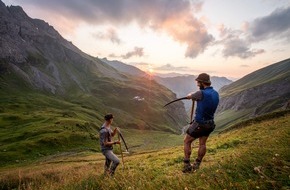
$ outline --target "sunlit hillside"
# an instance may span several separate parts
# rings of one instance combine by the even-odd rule
[[[258,117],[256,122],[243,124],[227,132],[211,136],[208,142],[208,150],[200,169],[194,173],[184,174],[181,171],[183,164],[183,149],[182,144],[171,148],[161,148],[165,137],[154,140],[158,148],[145,151],[146,152],[132,152],[128,155],[124,155],[124,165],[121,164],[113,178],[104,175],[103,171],[104,157],[99,153],[93,153],[84,151],[76,153],[70,152],[59,154],[58,156],[46,157],[33,164],[6,168],[1,168],[1,189],[139,189],[231,189],[289,189],[290,161],[289,143],[290,135],[290,117],[289,112],[284,112],[271,119],[263,118],[262,122]],[[127,137],[131,145],[136,141],[131,139],[135,135],[126,133]],[[192,156],[195,157],[198,144],[196,143],[193,149]],[[119,151],[117,146],[115,152]],[[182,140],[182,135],[178,137]]]

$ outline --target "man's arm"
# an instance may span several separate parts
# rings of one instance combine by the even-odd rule
[[[115,144],[120,144],[120,141],[113,141],[111,142],[105,141],[104,145],[107,146],[111,146]]]
[[[112,133],[112,137],[114,137],[117,132],[117,126],[113,131]]]
[[[191,99],[195,101],[197,100],[201,100],[202,98],[202,91],[200,90],[198,91],[194,92],[196,93],[191,93],[187,95],[187,99]]]
[[[113,141],[109,142],[108,139],[109,139],[108,136],[110,134],[106,133],[106,135],[104,143],[105,146],[111,146],[115,144],[120,144],[120,141]],[[113,132],[112,130],[111,136],[114,137],[117,132],[117,128],[115,128]]]

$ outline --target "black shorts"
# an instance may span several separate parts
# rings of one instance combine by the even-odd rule
[[[207,124],[198,124],[197,122],[193,122],[189,127],[186,132],[189,135],[194,138],[198,138],[204,136],[209,136],[211,132],[215,129],[215,125],[214,122]]]

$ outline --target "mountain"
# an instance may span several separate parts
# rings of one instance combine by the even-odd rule
[[[251,73],[240,79],[224,87],[220,91],[220,95],[221,97],[220,104],[217,111],[217,120],[219,125],[221,129],[231,124],[231,125],[239,121],[250,118],[258,116],[263,114],[272,112],[283,109],[289,109],[290,101],[290,59],[287,59],[263,68]]]
[[[141,110],[135,113],[136,102],[132,101],[135,96],[139,96],[146,97],[146,101],[139,104],[144,104],[144,110],[149,110],[155,114],[160,114],[154,106],[165,103],[174,96],[170,91],[156,83],[145,78],[126,75],[109,66],[100,59],[89,56],[81,51],[71,43],[64,39],[53,27],[41,20],[29,18],[21,7],[16,6],[6,7],[1,1],[1,49],[0,56],[1,88],[6,91],[19,91],[24,90],[43,93],[60,97],[77,97],[85,95],[99,99],[97,102],[102,104],[105,109],[112,110],[111,108],[120,109],[127,112],[128,118],[139,116],[144,120],[148,120],[148,124],[152,122],[155,129],[160,124],[150,121],[152,118],[145,118]]]
[[[138,68],[121,62],[117,60],[115,60],[111,61],[106,58],[105,58],[101,59],[101,60],[117,70],[123,73],[129,74],[134,76],[145,77],[148,75],[143,71],[139,69]]]
[[[114,125],[125,129],[151,130],[162,131],[179,134],[187,116],[181,102],[176,105],[176,109],[168,108],[164,109],[162,105],[177,97],[170,90],[152,80],[145,77],[138,77],[121,73],[101,60],[86,54],[80,50],[70,42],[64,39],[54,28],[44,21],[30,18],[19,6],[6,7],[4,3],[0,1],[0,113],[0,149],[6,152],[0,156],[1,163],[8,162],[17,155],[25,159],[29,156],[36,157],[40,155],[82,147],[93,148],[98,151],[98,130],[103,122],[103,116],[109,112],[115,114]]]
[[[190,75],[183,75],[175,73],[171,73],[167,75],[163,74],[154,74],[152,77],[155,81],[171,90],[172,91],[178,96],[176,97],[183,97],[187,95],[188,93],[193,92],[198,90],[196,85],[195,78],[198,76]],[[141,70],[135,67],[119,61],[113,60],[115,61],[110,61],[105,58],[102,60],[119,71],[123,73],[130,74],[136,76],[149,77],[148,74]],[[221,77],[213,76],[212,78],[211,76],[212,85],[217,91],[222,87],[231,83],[233,82],[225,77]],[[191,101],[185,100],[181,102],[183,102],[187,111],[190,110],[191,106]]]
[[[195,80],[198,76],[190,75],[186,75],[188,76],[184,76],[168,77],[164,78],[156,76],[154,78],[158,83],[163,85],[169,89],[176,93],[177,97],[183,97],[192,92],[194,92],[198,90]],[[211,79],[212,85],[218,92],[221,87],[222,87],[231,83],[232,81],[224,77],[222,77],[212,76]],[[185,109],[188,111],[191,108],[192,102],[187,100],[184,100]]]

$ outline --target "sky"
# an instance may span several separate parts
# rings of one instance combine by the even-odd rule
[[[112,60],[117,60],[137,67],[147,72],[160,73],[169,73],[173,72],[196,75],[205,72],[213,76],[224,76],[230,79],[238,79],[254,71],[290,57],[290,0],[81,0],[2,0],[7,6],[20,5],[30,17],[44,20],[54,27],[64,38],[70,41],[82,51],[92,56]]]

